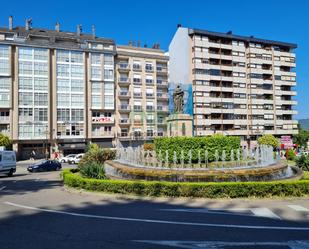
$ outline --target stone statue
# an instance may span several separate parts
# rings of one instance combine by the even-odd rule
[[[184,100],[183,99],[184,95],[184,91],[181,89],[180,85],[177,85],[177,86],[173,94],[174,108],[174,112],[177,113],[183,113]]]

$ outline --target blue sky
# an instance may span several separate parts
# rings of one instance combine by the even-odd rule
[[[134,0],[101,1],[97,0],[71,1],[60,0],[46,1],[42,0],[22,1],[1,1],[0,16],[0,26],[7,26],[9,14],[14,16],[14,25],[24,25],[25,18],[33,17],[33,27],[41,27],[54,28],[54,24],[59,20],[62,30],[75,31],[77,24],[82,24],[85,32],[91,32],[91,25],[95,23],[97,36],[114,38],[118,44],[127,44],[129,40],[140,40],[142,44],[147,43],[149,46],[156,42],[160,43],[162,48],[166,49],[176,29],[176,25],[180,23],[184,26],[205,29],[213,31],[225,32],[232,30],[234,34],[247,35],[252,35],[256,37],[291,42],[299,45],[296,51],[297,61],[297,88],[298,94],[296,98],[299,103],[297,108],[299,112],[297,118],[309,118],[309,64],[308,60],[309,54],[309,1],[296,0],[292,1],[282,0],[261,0],[257,1],[225,0],[218,1],[210,0],[184,0],[174,1],[162,0],[150,1]]]

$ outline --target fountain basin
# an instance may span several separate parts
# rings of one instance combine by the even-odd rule
[[[301,170],[296,167],[290,167],[286,164],[279,162],[278,163],[263,167],[257,166],[258,167],[240,168],[223,168],[219,169],[199,168],[191,169],[193,168],[159,168],[137,167],[116,161],[105,161],[105,172],[107,177],[111,179],[141,180],[156,181],[186,182],[237,182],[260,181],[268,181],[286,179],[300,179],[303,174]]]

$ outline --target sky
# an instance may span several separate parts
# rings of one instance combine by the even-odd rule
[[[160,43],[162,49],[166,50],[176,30],[177,24],[181,24],[185,27],[204,29],[211,31],[224,32],[231,30],[234,34],[252,36],[260,38],[289,42],[298,44],[296,51],[297,90],[298,112],[297,118],[309,118],[309,1],[303,0],[261,0],[257,1],[243,0],[223,0],[219,1],[211,0],[158,0],[152,1],[132,0],[102,1],[96,0],[80,1],[52,0],[9,1],[2,0],[0,11],[0,26],[8,26],[8,15],[14,15],[14,25],[24,25],[26,18],[33,17],[33,27],[49,28],[53,29],[56,22],[60,22],[61,30],[68,31],[76,31],[76,24],[82,24],[83,32],[91,33],[91,25],[95,24],[97,36],[114,39],[119,44],[127,45],[130,40],[138,41],[151,47],[155,43]]]

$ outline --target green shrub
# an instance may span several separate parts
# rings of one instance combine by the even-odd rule
[[[90,162],[95,162],[103,165],[106,160],[111,160],[115,159],[116,153],[116,151],[115,150],[107,149],[103,149],[98,146],[92,146],[85,154],[81,160],[79,164],[79,167],[83,167],[83,165],[87,164]]]
[[[104,167],[103,165],[96,162],[89,162],[80,167],[80,174],[84,177],[88,178],[103,179],[105,178],[105,174]]]
[[[11,145],[11,141],[9,137],[7,135],[0,133],[0,146],[3,146],[7,148]]]
[[[262,137],[258,138],[258,143],[261,145],[268,145],[273,147],[274,149],[279,147],[279,143],[278,139],[273,136],[274,135],[268,134],[263,135]]]
[[[63,176],[64,184],[71,187],[80,188],[92,191],[98,191],[112,193],[131,194],[149,196],[190,197],[215,198],[227,198],[259,197],[282,196],[280,197],[296,196],[296,197],[309,195],[309,180],[293,181],[252,182],[234,182],[212,183],[187,183],[147,181],[110,180],[101,180],[84,178],[77,174],[73,174],[70,170],[64,170],[62,174]]]
[[[300,168],[305,171],[309,171],[309,155],[305,156],[306,155],[302,155],[302,156],[296,159],[296,165]]]
[[[305,180],[309,180],[309,171],[304,171],[304,173],[303,171],[304,175],[302,179]]]
[[[156,138],[154,142],[157,155],[159,156],[161,150],[161,160],[165,162],[165,152],[168,151],[168,156],[169,162],[173,162],[174,151],[176,152],[177,158],[179,163],[181,156],[181,151],[183,151],[184,157],[184,162],[189,162],[189,152],[191,149],[192,157],[192,162],[197,164],[198,160],[198,155],[200,150],[201,161],[205,163],[205,151],[208,150],[208,162],[215,161],[215,151],[217,150],[221,159],[222,152],[225,151],[226,155],[226,160],[230,160],[231,150],[234,150],[234,157],[236,160],[236,152],[240,147],[240,138],[235,136],[225,136],[217,134],[216,135],[204,137],[172,137]]]
[[[292,149],[288,149],[286,152],[286,156],[285,154],[287,160],[291,160],[292,161],[296,160],[296,156],[294,151]]]

